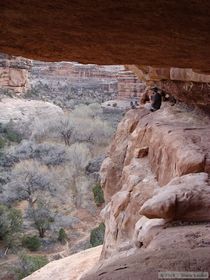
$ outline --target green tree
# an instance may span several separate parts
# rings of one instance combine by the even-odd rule
[[[33,220],[35,228],[38,230],[40,239],[41,238],[44,238],[45,236],[46,231],[49,229],[50,225],[54,220],[53,214],[51,210],[50,211],[49,203],[45,202],[47,201],[43,199],[38,199],[36,203],[36,205],[29,209],[29,215]]]
[[[104,237],[105,231],[105,227],[104,223],[101,223],[98,227],[94,228],[91,232],[90,238],[90,242],[92,246],[93,247],[98,246],[102,244],[103,244]]]
[[[2,137],[0,135],[0,149],[3,149],[6,143],[6,140]]]
[[[19,257],[19,268],[15,270],[15,275],[16,275],[18,279],[22,279],[31,274],[35,271],[39,269],[48,263],[48,259],[44,256],[30,256],[25,254],[21,254]]]
[[[22,221],[22,216],[20,211],[14,208],[10,208],[6,206],[0,204],[0,238],[5,244],[8,248],[11,248],[17,244],[20,230],[21,232],[22,225],[23,219]]]
[[[22,241],[22,245],[32,251],[35,251],[39,249],[41,245],[41,243],[39,239],[36,235],[32,236],[25,236]]]
[[[22,137],[20,133],[16,131],[15,126],[16,126],[14,122],[15,121],[10,120],[5,126],[4,124],[4,128],[3,130],[5,137],[6,138],[11,142],[13,142],[20,143],[22,139]]]
[[[103,191],[101,186],[99,183],[95,185],[92,190],[93,191],[94,199],[95,202],[97,206],[100,206],[105,202],[104,197]]]
[[[58,240],[63,244],[65,244],[68,238],[68,237],[64,229],[62,228],[60,228],[58,236]]]

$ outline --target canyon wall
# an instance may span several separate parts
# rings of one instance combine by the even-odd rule
[[[72,62],[42,62],[30,60],[18,57],[14,57],[1,54],[0,59],[0,91],[5,94],[10,95],[20,95],[35,99],[37,98],[48,101],[53,101],[57,104],[63,106],[72,106],[72,103],[78,103],[85,102],[89,103],[94,102],[103,102],[115,99],[129,99],[140,96],[145,87],[144,83],[138,79],[136,75],[132,71],[128,71],[124,66],[101,66],[90,64],[85,65]]]
[[[105,238],[100,263],[88,274],[83,279],[128,279],[156,279],[158,271],[209,271],[210,259],[207,255],[209,251],[210,237],[208,229],[210,225],[210,150],[209,143],[210,139],[209,98],[209,83],[210,75],[198,73],[192,69],[160,68],[138,66],[127,66],[127,69],[132,70],[140,79],[145,81],[149,86],[158,86],[168,94],[174,96],[178,102],[173,106],[168,102],[163,102],[160,110],[152,113],[144,106],[138,109],[128,111],[124,118],[119,125],[115,137],[110,146],[108,154],[101,167],[101,183],[105,194],[106,205],[101,214],[106,226]]]
[[[133,110],[128,112],[124,119],[119,125],[115,138],[110,147],[109,155],[104,162],[101,168],[102,185],[103,187],[107,204],[102,213],[107,225],[107,232],[104,247],[104,256],[111,254],[111,250],[122,250],[122,247],[132,246],[134,234],[135,225],[142,215],[139,214],[141,207],[153,194],[156,189],[163,189],[173,179],[177,177],[180,178],[187,174],[203,172],[210,173],[210,155],[209,142],[210,128],[208,118],[205,120],[200,116],[196,116],[192,112],[188,112],[181,108],[171,107],[165,104],[164,108],[152,114],[146,109]],[[184,218],[184,210],[181,218]],[[116,244],[111,247],[110,244]]]
[[[158,271],[209,271],[210,259],[207,255],[209,251],[210,237],[208,229],[210,225],[210,217],[209,213],[210,207],[210,150],[209,146],[210,128],[210,122],[209,117],[200,111],[187,110],[182,104],[171,106],[165,102],[160,110],[151,113],[145,108],[130,110],[119,125],[115,137],[110,146],[108,156],[103,163],[101,169],[101,182],[104,190],[106,205],[101,214],[106,224],[105,238],[100,263],[87,275],[83,279],[132,279],[156,279]]]

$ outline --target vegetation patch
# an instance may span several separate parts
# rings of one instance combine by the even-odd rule
[[[101,223],[98,227],[94,228],[91,232],[90,238],[90,242],[93,248],[94,247],[98,246],[102,244],[103,244],[105,231],[105,227],[104,223]]]
[[[6,138],[11,142],[13,142],[20,143],[22,139],[21,135],[10,127],[8,126],[7,125],[4,129],[4,133]]]
[[[0,135],[0,149],[3,149],[6,143],[6,140],[2,137]]]
[[[64,229],[65,228],[60,228],[58,235],[58,240],[63,244],[65,244],[68,238],[68,237]]]
[[[94,199],[95,202],[98,207],[102,205],[105,201],[104,200],[104,196],[102,188],[100,184],[99,183],[95,185],[92,190],[93,191]]]
[[[20,258],[19,268],[15,270],[15,274],[17,277],[17,279],[22,279],[31,274],[35,271],[39,269],[48,263],[48,259],[44,256],[39,256],[22,255]]]
[[[4,244],[9,248],[15,247],[18,243],[19,239],[19,235],[17,234],[21,231],[22,225],[22,216],[20,211],[14,208],[10,208],[4,205],[0,204],[0,240],[3,240]]]
[[[33,236],[25,236],[22,241],[23,248],[24,247],[25,247],[31,251],[35,251],[39,249],[41,245],[40,239],[35,235]]]

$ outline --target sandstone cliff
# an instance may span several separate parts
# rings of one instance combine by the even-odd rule
[[[18,95],[26,93],[26,92],[29,88],[29,71],[31,67],[31,60],[26,59],[18,57],[12,57],[7,55],[1,54],[0,55],[0,83],[1,91],[5,91],[3,92],[10,91],[15,93]]]
[[[155,279],[160,270],[179,271],[209,271],[210,258],[206,256],[209,252],[210,236],[208,230],[210,223],[209,211],[210,207],[210,185],[209,181],[210,163],[210,150],[209,146],[210,124],[209,118],[200,112],[190,111],[180,105],[172,107],[165,103],[162,109],[154,113],[150,113],[146,108],[129,111],[119,125],[115,138],[110,147],[109,153],[101,168],[101,178],[107,204],[102,213],[106,226],[105,239],[99,266],[88,276],[83,279],[123,279],[141,279]]]
[[[129,99],[133,97],[139,97],[146,85],[131,71],[129,71],[123,66],[102,66],[91,64],[86,65],[73,62],[42,62],[0,54],[0,92],[9,95],[19,95],[26,96],[33,99],[41,99],[47,101],[53,101],[57,104],[63,107],[71,107],[75,104],[80,103],[102,102],[115,99]]]

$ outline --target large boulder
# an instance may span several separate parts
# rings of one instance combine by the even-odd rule
[[[193,174],[189,174],[179,177],[174,178],[170,183],[163,187],[156,190],[153,197],[146,201],[143,205],[140,210],[140,214],[145,216],[149,218],[163,218],[168,220],[199,221],[210,221],[210,186],[208,182],[208,173],[195,173]]]

